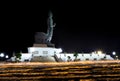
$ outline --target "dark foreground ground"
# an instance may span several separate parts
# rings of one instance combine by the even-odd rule
[[[37,62],[33,62],[15,63],[0,63],[0,81],[120,81],[120,60],[116,60],[112,61],[89,61],[71,62],[57,62],[59,63],[53,62],[54,63],[50,62],[45,63]]]

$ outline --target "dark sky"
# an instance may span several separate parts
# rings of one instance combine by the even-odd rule
[[[56,27],[54,28],[54,32],[52,42],[53,43],[55,44],[57,48],[62,48],[64,52],[75,52],[73,51],[82,52],[90,52],[99,49],[104,51],[105,52],[109,52],[116,51],[120,54],[120,38],[119,33],[120,35],[119,29],[120,25],[119,20],[120,19],[119,14],[119,8],[118,2],[86,2],[88,1],[83,2],[77,1],[77,2],[61,0],[49,1],[49,0],[45,2],[3,2],[1,6],[1,13],[0,18],[1,22],[0,27],[1,27],[0,36],[1,37],[0,42],[0,52],[13,52],[13,51],[17,52],[21,51],[25,52],[27,51],[27,47],[31,47],[33,45],[34,41],[34,36],[35,32],[46,32],[47,30],[47,22],[48,12],[50,9],[53,13],[53,17],[55,24],[56,22]]]

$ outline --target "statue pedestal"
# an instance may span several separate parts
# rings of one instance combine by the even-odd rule
[[[55,47],[55,44],[50,44],[52,43],[46,45],[49,47]]]
[[[54,44],[48,43],[50,44],[33,44],[33,47],[29,47],[28,50],[28,54],[29,52],[32,56],[32,60],[30,61],[35,62],[55,62],[56,61],[54,55],[56,54],[60,54],[59,48],[55,48],[55,44]]]
[[[33,47],[47,47],[47,44],[33,44]]]
[[[50,44],[52,43],[48,44],[33,44],[33,47],[55,47],[55,44]]]

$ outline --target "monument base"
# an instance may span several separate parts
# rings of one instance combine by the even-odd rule
[[[47,47],[47,44],[33,44],[33,47]]]
[[[31,60],[31,62],[56,62],[55,58],[51,56],[34,56]]]
[[[33,47],[55,47],[55,45],[53,44],[33,44]]]

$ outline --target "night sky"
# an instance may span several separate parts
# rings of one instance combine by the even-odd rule
[[[1,6],[1,13],[0,17],[1,22],[0,27],[1,27],[0,36],[0,52],[5,52],[9,54],[13,52],[18,52],[22,51],[23,52],[27,52],[27,47],[32,47],[32,46],[34,42],[34,36],[35,32],[47,32],[47,22],[48,12],[50,9],[53,13],[53,17],[55,24],[56,22],[56,27],[54,28],[54,32],[53,36],[52,43],[54,43],[57,48],[62,48],[64,52],[76,52],[74,51],[81,52],[91,52],[97,50],[102,50],[107,53],[111,53],[112,51],[116,51],[119,55],[120,51],[120,34],[119,29],[120,25],[119,20],[120,19],[119,14],[119,8],[118,2],[79,2],[81,1],[74,2],[70,1],[68,2],[63,0],[49,1],[49,0],[45,2],[13,2],[15,3],[9,2],[3,2]]]

